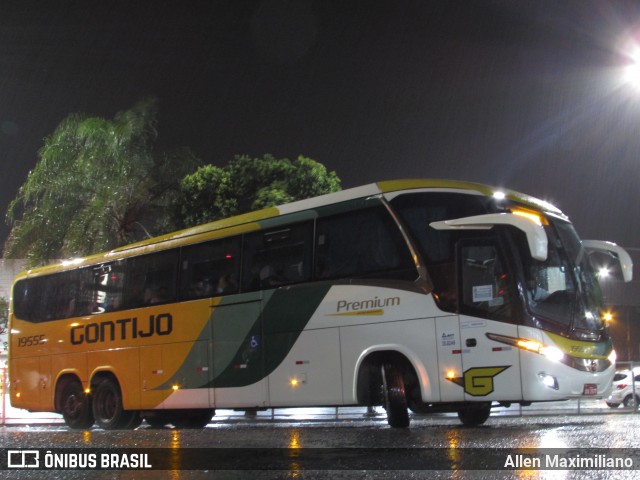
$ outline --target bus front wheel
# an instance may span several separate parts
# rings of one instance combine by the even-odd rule
[[[62,390],[61,399],[61,411],[65,422],[71,429],[86,429],[91,427],[94,423],[94,418],[91,405],[91,401],[83,389],[79,381],[73,380],[67,383]]]
[[[491,402],[484,402],[461,407],[458,411],[458,416],[463,425],[468,426],[475,426],[484,424],[490,415],[491,407]]]
[[[95,419],[99,426],[106,430],[127,429],[133,429],[140,425],[142,419],[137,411],[123,409],[121,390],[117,382],[108,378],[100,382],[97,387],[93,396],[93,410]]]
[[[381,369],[384,406],[386,410],[388,423],[391,427],[398,428],[405,428],[409,426],[409,418],[404,379],[401,371],[393,364],[383,364]]]

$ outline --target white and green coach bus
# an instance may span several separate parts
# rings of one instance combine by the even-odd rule
[[[155,426],[170,423],[182,428],[206,426],[216,409],[254,409],[306,406],[384,406],[391,427],[408,427],[411,412],[457,412],[463,424],[474,425],[486,422],[492,405],[605,396],[611,387],[616,357],[603,318],[605,313],[598,283],[587,254],[592,249],[609,252],[618,258],[626,280],[631,278],[631,260],[624,250],[609,242],[581,241],[566,216],[550,204],[516,192],[471,183],[436,180],[403,180],[377,183],[206,224],[104,253],[25,272],[16,279],[12,294],[10,352],[11,401],[15,407],[61,412],[70,428],[134,428],[144,419]]]

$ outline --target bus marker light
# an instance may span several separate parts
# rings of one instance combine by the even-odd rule
[[[489,339],[517,347],[531,352],[540,354],[554,361],[562,361],[564,357],[564,352],[555,346],[550,346],[534,340],[528,339],[511,337],[507,336],[490,333],[485,334]]]
[[[543,345],[539,342],[531,340],[519,339],[517,341],[517,346],[523,349],[538,353],[540,353],[540,350],[542,346]]]
[[[531,221],[540,226],[544,225],[548,225],[548,221],[539,213],[536,211],[523,208],[519,207],[521,208],[516,208],[512,209],[512,214],[525,218]]]
[[[455,370],[450,370],[446,372],[446,376],[448,379],[452,379],[456,377],[456,373]]]
[[[178,385],[173,385],[172,388],[173,391],[178,391],[180,388],[180,386]]]
[[[506,194],[504,192],[500,191],[496,191],[493,193],[493,197],[497,200],[503,200],[506,198]]]
[[[306,373],[302,373],[295,377],[292,377],[289,381],[290,386],[294,388],[306,383]]]

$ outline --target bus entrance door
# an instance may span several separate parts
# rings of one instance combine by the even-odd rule
[[[491,339],[502,336],[517,337],[518,328],[514,320],[516,300],[514,283],[501,257],[498,238],[485,238],[461,241],[458,250],[459,283],[460,287],[460,333],[463,374],[460,383],[465,393],[465,400],[517,400],[522,398],[520,376],[519,352],[517,348]]]

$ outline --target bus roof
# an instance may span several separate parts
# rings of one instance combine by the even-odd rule
[[[508,199],[527,205],[536,209],[562,215],[561,211],[548,202],[518,192],[477,183],[436,179],[403,179],[401,180],[383,181],[319,196],[231,217],[196,226],[116,248],[110,251],[81,258],[67,260],[54,264],[25,271],[18,275],[17,279],[27,276],[33,276],[111,261],[121,258],[137,255],[188,243],[195,237],[200,241],[258,230],[261,228],[258,222],[287,214],[301,212],[324,206],[371,196],[411,190],[452,190],[491,197],[499,191]]]

